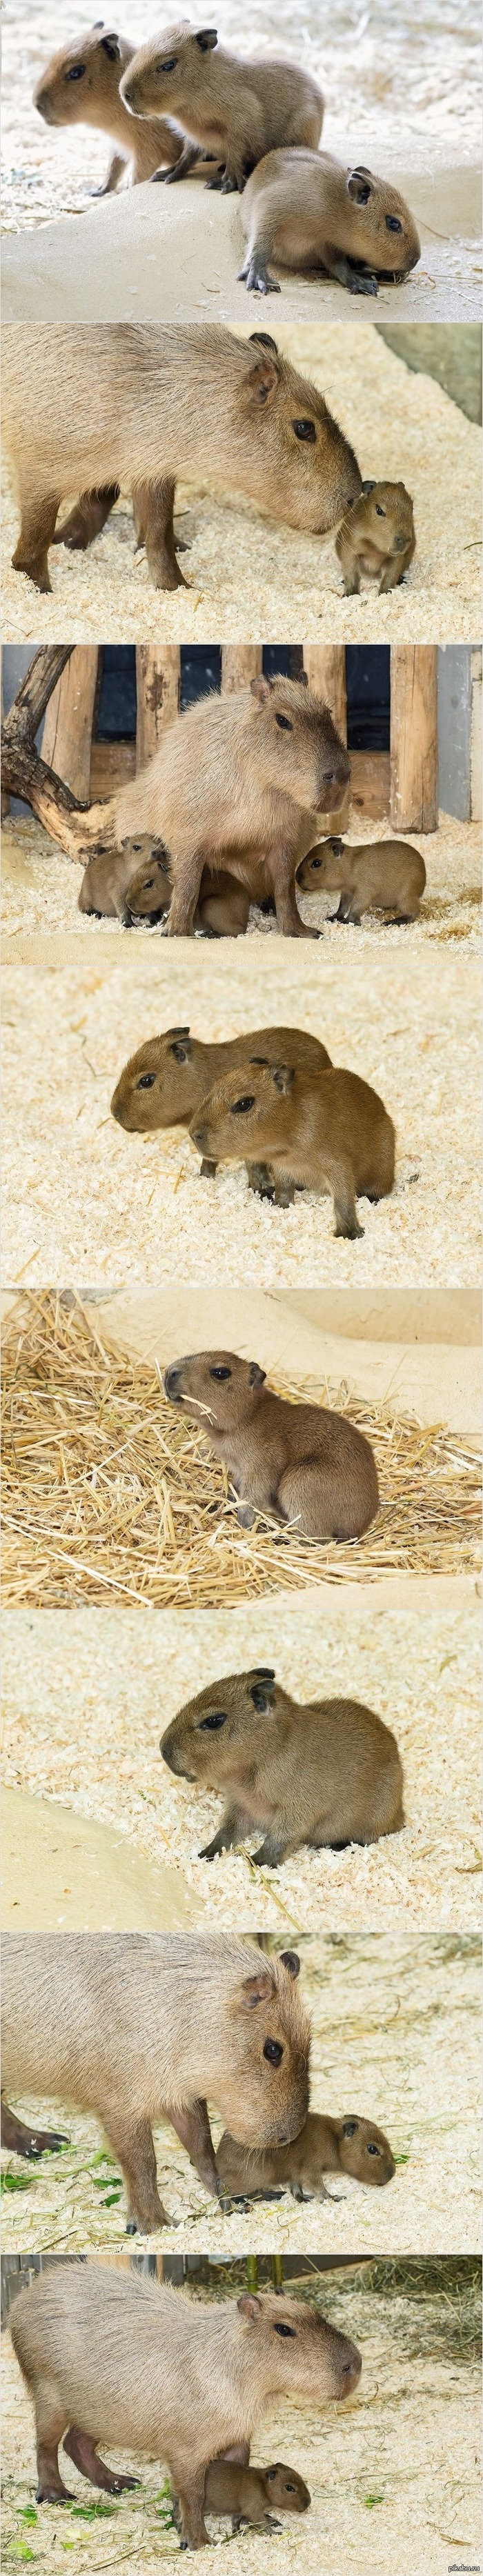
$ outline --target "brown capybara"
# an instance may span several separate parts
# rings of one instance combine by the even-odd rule
[[[303,681],[258,676],[247,689],[202,698],[168,726],[152,762],[104,805],[92,806],[84,818],[85,844],[99,854],[150,833],[162,842],[169,856],[172,893],[167,934],[171,936],[192,935],[205,865],[213,878],[221,867],[243,885],[254,903],[273,895],[279,932],[286,936],[318,936],[299,915],[294,889],[303,827],[313,843],[317,813],[341,808],[351,766],[329,710]]]
[[[300,1962],[291,1950],[267,1960],[248,1942],[223,1932],[207,1935],[73,1934],[5,1935],[2,1986],[3,2079],[7,2093],[53,2095],[98,2116],[123,2171],[129,2194],[128,2233],[157,2231],[167,2220],[158,2192],[152,2124],[164,2116],[170,2121],[209,2193],[219,2194],[206,2096],[247,2143],[288,2139],[303,2123],[308,2105],[309,2024],[296,1982]],[[30,2133],[19,2121],[17,2141],[10,2132],[6,2144],[30,2156]]]
[[[324,100],[312,76],[293,63],[268,56],[244,60],[224,50],[213,27],[196,30],[186,19],[160,31],[141,47],[123,75],[120,96],[137,117],[168,116],[186,139],[181,159],[169,176],[185,176],[201,155],[222,162],[220,173],[206,183],[224,193],[243,190],[248,171],[275,145],[310,145],[316,151],[322,127]]]
[[[160,1739],[160,1751],[172,1772],[224,1795],[227,1804],[219,1830],[200,1855],[210,1860],[261,1828],[265,1837],[253,1860],[274,1867],[304,1844],[341,1850],[351,1843],[366,1845],[403,1827],[403,1773],[396,1740],[378,1715],[354,1699],[335,1698],[300,1705],[277,1681],[273,1669],[261,1667],[215,1680],[183,1706]]]
[[[183,584],[175,549],[173,513],[177,477],[228,484],[292,525],[324,534],[342,521],[348,500],[358,495],[362,482],[355,457],[319,391],[257,334],[248,344],[217,324],[110,324],[6,326],[3,336],[3,416],[5,449],[12,466],[22,523],[13,562],[42,592],[51,589],[48,560],[61,502],[72,495],[102,494],[105,519],[119,490],[130,493],[155,588],[172,589]]]
[[[209,1090],[227,1067],[246,1065],[254,1058],[269,1063],[287,1051],[293,1063],[303,1065],[315,1072],[330,1065],[330,1059],[321,1042],[307,1032],[270,1027],[245,1033],[234,1039],[209,1044],[192,1037],[188,1027],[175,1027],[145,1042],[125,1064],[111,1101],[111,1114],[127,1132],[152,1133],[162,1127],[181,1124],[189,1127]],[[212,1176],[216,1171],[216,1161],[203,1159],[200,1173]],[[252,1175],[249,1166],[249,1184],[259,1192],[261,1184],[258,1170]],[[235,886],[236,895],[243,896],[244,888]]]
[[[166,854],[149,833],[139,842],[131,840],[117,853],[107,852],[91,859],[85,870],[78,899],[80,910],[98,917],[118,918],[125,928],[130,928],[139,920],[146,919],[155,922],[166,917],[171,902],[172,886]],[[206,867],[203,872],[194,926],[207,937],[238,936],[245,932],[250,908],[246,889],[225,871],[213,877]],[[145,858],[138,858],[145,842]]]
[[[34,89],[33,102],[48,127],[89,125],[108,134],[116,146],[103,186],[92,193],[102,195],[116,191],[122,184],[135,185],[150,178],[160,164],[173,165],[180,156],[183,138],[163,119],[150,124],[129,114],[120,93],[119,84],[134,55],[134,47],[114,30],[98,22],[91,29],[73,39],[51,58]]]
[[[267,1385],[265,1370],[233,1353],[215,1350],[185,1356],[165,1371],[164,1385],[169,1401],[198,1419],[215,1457],[222,1461],[239,1500],[237,1518],[242,1526],[251,1527],[258,1512],[294,1527],[299,1535],[321,1539],[348,1539],[362,1535],[380,1509],[376,1463],[369,1442],[350,1420],[335,1411],[282,1399]]]
[[[350,596],[360,593],[361,575],[378,583],[378,593],[385,593],[401,583],[414,555],[416,546],[412,499],[402,482],[394,483],[368,480],[363,483],[361,496],[348,503],[345,517],[336,540],[336,552],[342,568],[344,594]]]
[[[273,2514],[272,2507],[280,2513],[301,2513],[307,2510],[311,2502],[310,2492],[299,2474],[285,2463],[277,2462],[266,2467],[251,2465],[243,2466],[219,2457],[208,2466],[205,2483],[205,2511],[215,2516],[231,2516],[233,2529],[237,2530],[245,2523],[257,2525],[268,2531],[283,2527]]]
[[[290,1061],[276,1065],[246,1065],[225,1075],[203,1101],[189,1129],[192,1141],[207,1159],[243,1159],[271,1176],[260,1181],[260,1193],[284,1208],[294,1199],[296,1188],[329,1189],[333,1194],[336,1236],[353,1239],[363,1236],[356,1213],[356,1195],[376,1202],[391,1192],[394,1181],[395,1129],[383,1103],[372,1088],[349,1070],[332,1066],[322,1073],[295,1069]]]
[[[341,890],[338,911],[330,917],[332,921],[347,922],[358,927],[364,912],[388,911],[394,921],[408,922],[418,918],[420,901],[426,882],[425,862],[417,848],[402,839],[398,839],[350,846],[338,837],[330,837],[306,855],[297,870],[297,884],[304,893]]]
[[[93,2485],[118,2493],[126,2481],[113,2474],[98,2455],[98,2444],[157,2457],[167,2464],[179,2502],[185,2543],[199,2549],[209,2541],[203,2514],[207,2465],[221,2456],[248,2465],[250,2440],[263,2412],[277,2394],[299,2397],[315,2406],[348,2398],[359,2384],[362,2357],[349,2339],[325,2320],[315,2305],[285,2296],[246,2294],[218,2303],[192,2299],[186,2291],[92,2264],[68,2262],[45,2271],[16,2298],[11,2321],[12,2342],[36,2413],[38,2501],[61,2503],[66,2494],[58,2463],[58,2442]]]
[[[378,295],[378,276],[405,277],[420,257],[420,242],[414,221],[404,198],[387,182],[363,168],[347,168],[325,151],[278,149],[270,152],[256,167],[244,193],[240,216],[247,241],[246,257],[239,276],[249,290],[264,294],[281,291],[267,264],[271,259],[288,270],[321,269],[354,294]]]
[[[304,2128],[295,2142],[286,2149],[258,2151],[242,2149],[225,2133],[217,2152],[217,2165],[225,2190],[232,2197],[277,2196],[287,2187],[295,2201],[302,2201],[317,2196],[323,2198],[341,2198],[326,2191],[325,2177],[333,2173],[343,2173],[362,2186],[384,2186],[393,2179],[396,2168],[389,2142],[380,2128],[353,2112],[338,2118],[309,2112]]]

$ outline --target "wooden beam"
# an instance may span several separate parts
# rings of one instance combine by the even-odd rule
[[[92,731],[98,671],[99,646],[76,646],[49,701],[46,714],[42,747],[42,756],[82,803],[89,800]]]
[[[85,864],[82,837],[85,833],[84,813],[67,784],[61,780],[39,755],[36,748],[35,736],[49,699],[74,648],[68,647],[41,647],[37,649],[2,726],[2,775],[6,791],[26,801],[51,835],[71,858]]]
[[[263,645],[252,644],[238,645],[222,644],[222,653],[221,688],[223,694],[229,694],[246,687],[250,686],[252,678],[257,677],[261,674],[263,665]]]
[[[90,802],[96,804],[118,792],[136,773],[136,750],[134,738],[115,741],[94,741],[92,745],[90,773]]]
[[[160,648],[139,644],[136,649],[137,715],[136,742],[136,770],[143,769],[153,757],[166,728],[179,713],[181,682],[181,653],[179,647],[166,645]]]
[[[350,782],[351,826],[356,828],[358,821],[383,819],[390,814],[390,752],[357,752],[351,752],[351,778]]]
[[[345,654],[345,646],[325,646],[309,644],[303,647],[304,666],[310,686],[314,691],[329,707],[342,740],[347,743],[347,708]]]
[[[438,822],[437,646],[418,645],[391,647],[391,792],[390,817],[393,828],[398,831],[435,831]]]

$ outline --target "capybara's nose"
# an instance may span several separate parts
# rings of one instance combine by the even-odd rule
[[[118,1122],[122,1124],[121,1107],[119,1088],[117,1088],[112,1097],[110,1105],[111,1113]]]
[[[38,112],[46,123],[53,122],[50,100],[47,93],[38,90],[35,99],[35,105]]]
[[[190,1129],[193,1140],[197,1147],[204,1148],[206,1141],[207,1130],[205,1126],[200,1125],[195,1128]]]
[[[354,2346],[352,2357],[342,2367],[342,2376],[344,2385],[340,2395],[344,2398],[352,2393],[360,2378],[362,2366],[361,2357]]]
[[[395,536],[394,543],[394,552],[404,551],[408,542],[407,533],[401,532]]]
[[[179,1395],[181,1376],[181,1370],[172,1364],[165,1372],[164,1380],[165,1392],[170,1400],[176,1401]]]

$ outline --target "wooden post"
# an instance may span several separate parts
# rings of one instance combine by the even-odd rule
[[[391,788],[390,819],[394,830],[429,832],[437,829],[438,817],[437,649],[435,645],[391,647]]]
[[[75,647],[49,702],[46,713],[41,755],[81,802],[89,803],[92,731],[98,671],[99,646],[81,646]]]
[[[137,714],[136,743],[136,770],[143,769],[154,755],[162,735],[179,711],[181,680],[181,655],[179,647],[166,645],[160,649],[141,644],[136,647]]]
[[[222,644],[222,663],[221,686],[222,694],[228,694],[249,686],[253,678],[261,675],[263,664],[263,646],[254,644],[238,645]]]
[[[308,644],[303,647],[304,666],[310,687],[329,707],[342,740],[347,743],[347,702],[344,646],[323,646]]]
[[[84,810],[76,800],[71,789],[37,753],[35,737],[51,696],[72,654],[71,646],[37,647],[2,727],[2,774],[6,791],[25,800],[50,834],[71,858],[85,865],[85,825]]]

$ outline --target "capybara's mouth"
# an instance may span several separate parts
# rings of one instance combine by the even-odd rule
[[[38,96],[35,102],[37,111],[47,125],[55,125],[56,120],[54,111],[52,105],[48,99],[43,99]]]

